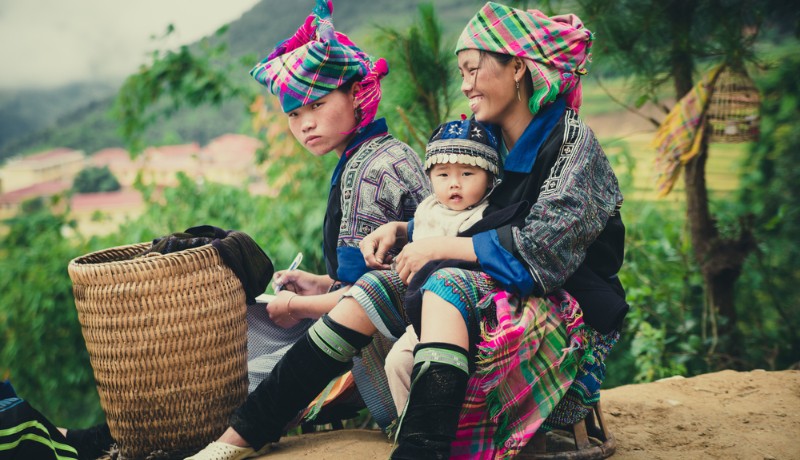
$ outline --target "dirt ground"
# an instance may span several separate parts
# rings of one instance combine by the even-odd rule
[[[800,371],[750,372],[723,371],[689,378],[675,377],[652,383],[623,386],[601,392],[601,399],[606,421],[617,442],[616,454],[612,458],[619,460],[646,459],[746,459],[770,460],[800,459]],[[267,460],[311,459],[352,460],[388,458],[391,447],[385,436],[377,431],[343,430],[289,437],[274,446],[272,451],[261,458]]]

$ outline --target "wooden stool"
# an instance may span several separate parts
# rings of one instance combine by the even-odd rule
[[[599,401],[584,419],[574,424],[570,430],[554,430],[547,433],[537,432],[529,443],[516,458],[530,460],[593,460],[606,458],[614,454],[616,447],[615,439],[608,429],[604,421]]]

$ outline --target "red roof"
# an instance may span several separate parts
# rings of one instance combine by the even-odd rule
[[[9,160],[9,164],[38,164],[55,162],[59,161],[61,157],[74,157],[78,155],[83,156],[83,151],[66,148],[57,148],[51,150],[40,152],[32,155],[17,157],[15,157]]]
[[[223,134],[210,141],[205,148],[209,150],[246,151],[253,152],[262,145],[259,139],[253,137],[240,134]]]
[[[115,148],[108,148],[100,150],[94,153],[90,158],[91,164],[98,166],[106,166],[112,164],[121,164],[132,163],[132,161],[129,152],[122,148],[113,147]]]
[[[71,207],[73,211],[79,211],[136,206],[143,204],[144,201],[139,191],[132,189],[124,189],[114,192],[89,193],[73,195],[71,202]]]
[[[260,140],[253,137],[240,134],[224,134],[214,139],[205,146],[203,150],[203,154],[208,157],[219,163],[239,162],[254,163],[255,153],[262,145]]]
[[[200,147],[198,143],[194,142],[187,144],[172,145],[153,147],[146,148],[144,153],[149,156],[151,155],[169,157],[188,157],[200,152]]]
[[[71,183],[59,180],[40,183],[27,187],[9,192],[0,195],[0,204],[18,204],[26,200],[40,196],[45,197],[54,195],[65,191],[71,188]]]

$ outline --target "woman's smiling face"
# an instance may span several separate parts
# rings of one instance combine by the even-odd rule
[[[485,123],[500,124],[504,117],[517,99],[517,91],[514,76],[514,66],[509,64],[502,64],[490,56],[473,49],[469,49],[458,52],[458,65],[462,80],[461,90],[469,100],[469,106],[478,121]]]

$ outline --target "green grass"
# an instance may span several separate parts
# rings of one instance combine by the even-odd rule
[[[616,173],[620,180],[626,200],[651,201],[675,201],[682,204],[684,197],[684,187],[683,178],[679,177],[671,193],[663,198],[657,198],[655,184],[656,176],[654,164],[655,150],[651,144],[653,133],[641,133],[620,137],[600,137],[600,142],[613,165]],[[711,198],[723,198],[735,191],[739,184],[741,164],[751,144],[742,144],[711,144],[709,152],[709,157],[706,166],[706,180]]]

